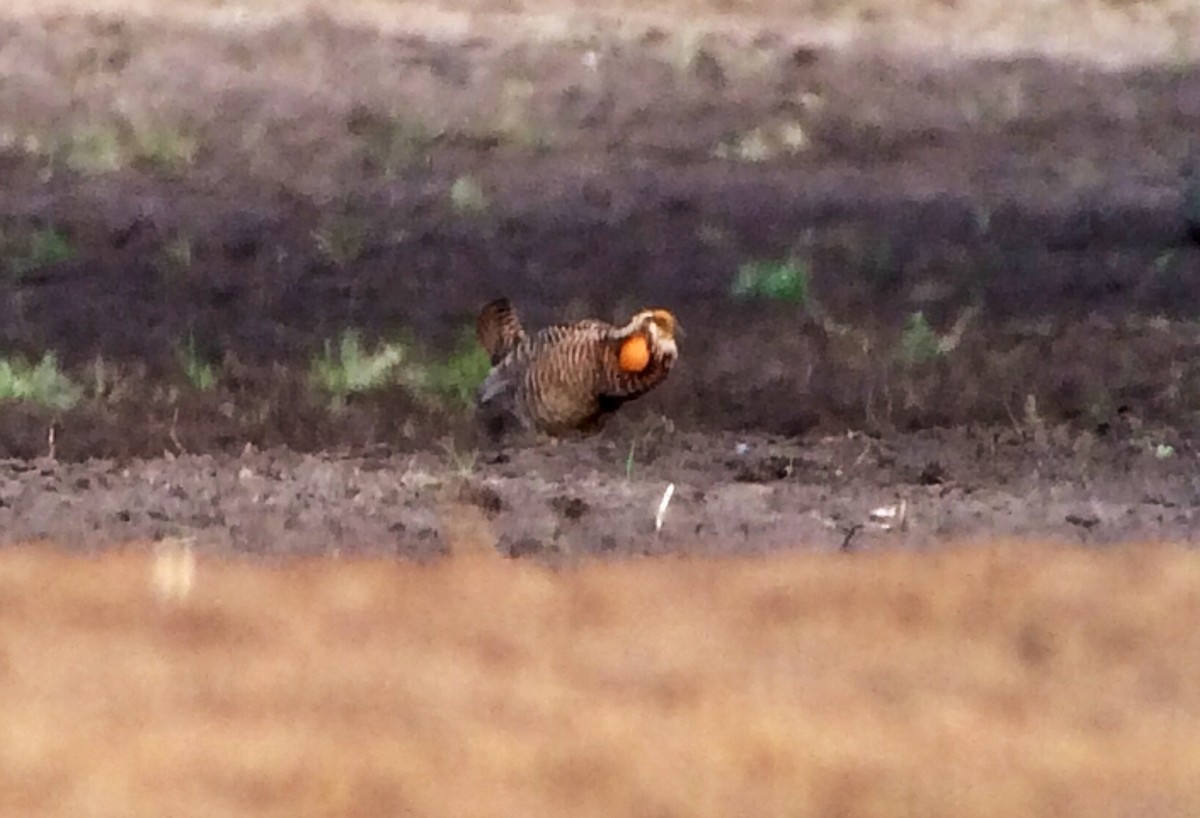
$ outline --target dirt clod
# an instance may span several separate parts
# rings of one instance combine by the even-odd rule
[[[580,497],[560,495],[551,499],[550,504],[552,509],[566,519],[572,521],[579,521],[590,509],[588,503]]]

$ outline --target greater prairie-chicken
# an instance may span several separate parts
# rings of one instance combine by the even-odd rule
[[[636,313],[624,327],[593,319],[553,325],[528,335],[508,299],[501,298],[484,306],[476,321],[478,339],[489,355],[493,367],[478,392],[479,409],[493,421],[514,418],[522,427],[551,435],[597,431],[604,419],[625,403],[650,391],[667,377],[679,355],[675,336],[681,332],[673,315],[665,309],[649,309]]]

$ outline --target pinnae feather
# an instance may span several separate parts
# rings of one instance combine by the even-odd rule
[[[479,342],[488,354],[493,366],[497,365],[517,347],[526,336],[517,313],[507,298],[499,298],[485,305],[476,319],[476,331]]]

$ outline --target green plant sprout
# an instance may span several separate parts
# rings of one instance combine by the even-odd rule
[[[74,251],[63,234],[52,228],[34,230],[24,241],[11,240],[3,242],[13,253],[9,261],[9,268],[14,275],[20,277],[36,269],[52,264],[68,261],[74,257]]]
[[[193,333],[189,332],[186,344],[178,345],[176,354],[180,364],[189,383],[197,390],[202,392],[211,390],[216,384],[216,376],[213,367],[199,354]]]
[[[461,334],[454,350],[449,357],[442,361],[433,362],[414,367],[406,379],[416,391],[428,393],[437,403],[458,408],[468,408],[473,405],[477,389],[490,371],[491,363],[486,351],[479,346],[472,328],[465,328]]]
[[[385,343],[370,352],[362,346],[359,333],[354,330],[345,330],[335,348],[329,340],[325,342],[323,353],[314,359],[310,368],[310,382],[318,389],[330,395],[335,409],[343,408],[348,395],[374,390],[393,382],[396,370],[407,357],[407,349],[401,344]]]
[[[929,324],[921,310],[908,315],[901,337],[900,360],[907,365],[914,366],[934,360],[942,354],[940,339]]]
[[[740,266],[731,286],[731,293],[735,298],[744,299],[753,298],[799,304],[807,311],[811,308],[810,275],[807,263],[800,259],[790,258],[785,260],[758,260],[744,263]]]
[[[19,357],[0,359],[0,400],[16,400],[29,401],[48,408],[67,410],[76,405],[82,396],[82,389],[71,381],[59,368],[56,356],[47,352],[36,366]]]

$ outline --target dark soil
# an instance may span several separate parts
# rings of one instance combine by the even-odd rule
[[[52,350],[88,394],[67,412],[8,402],[0,410],[0,454],[13,458],[1,500],[6,540],[44,537],[85,545],[143,536],[194,536],[208,545],[273,552],[360,548],[436,554],[450,540],[442,508],[474,508],[509,553],[648,550],[919,542],[931,536],[1038,533],[1099,542],[1131,537],[1191,537],[1198,501],[1194,470],[1200,390],[1199,182],[1188,166],[1200,126],[1200,71],[1190,64],[1113,70],[1032,57],[955,61],[798,45],[787,37],[731,25],[686,48],[661,29],[577,41],[383,34],[313,14],[253,32],[91,16],[0,20],[0,38],[9,54],[0,88],[0,348],[36,357]],[[405,337],[427,358],[451,355],[478,306],[503,293],[534,323],[592,315],[613,319],[650,304],[671,308],[687,330],[678,371],[597,440],[550,449],[477,450],[464,410],[397,387],[354,399],[338,414],[307,385],[311,358],[348,328],[374,339]],[[743,262],[791,258],[812,277],[809,304],[736,297],[730,288]],[[188,338],[216,371],[217,387],[200,393],[183,376],[179,350]],[[905,531],[859,529],[868,510],[907,500]],[[919,312],[942,343],[931,352],[904,332]],[[678,486],[663,532],[653,536],[653,512],[668,481]],[[36,239],[52,231],[68,245],[67,257],[39,257]],[[632,480],[624,473],[629,444],[654,440],[654,457],[635,452]]]
[[[1143,442],[1057,434],[1040,441],[1010,431],[929,432],[889,439],[849,436],[795,440],[757,435],[682,433],[659,429],[618,438],[529,447],[505,452],[336,455],[248,451],[239,456],[198,455],[125,463],[100,461],[72,464],[20,460],[4,465],[0,479],[0,528],[6,541],[48,540],[79,549],[135,540],[179,539],[205,551],[234,551],[276,556],[316,553],[433,556],[451,551],[495,547],[508,555],[570,561],[584,555],[623,556],[669,552],[752,553],[774,548],[859,549],[1012,536],[1098,544],[1137,540],[1190,540],[1200,525],[1200,481],[1194,470],[1196,450],[1188,448],[1163,458]],[[668,485],[674,491],[658,529],[655,518]]]

